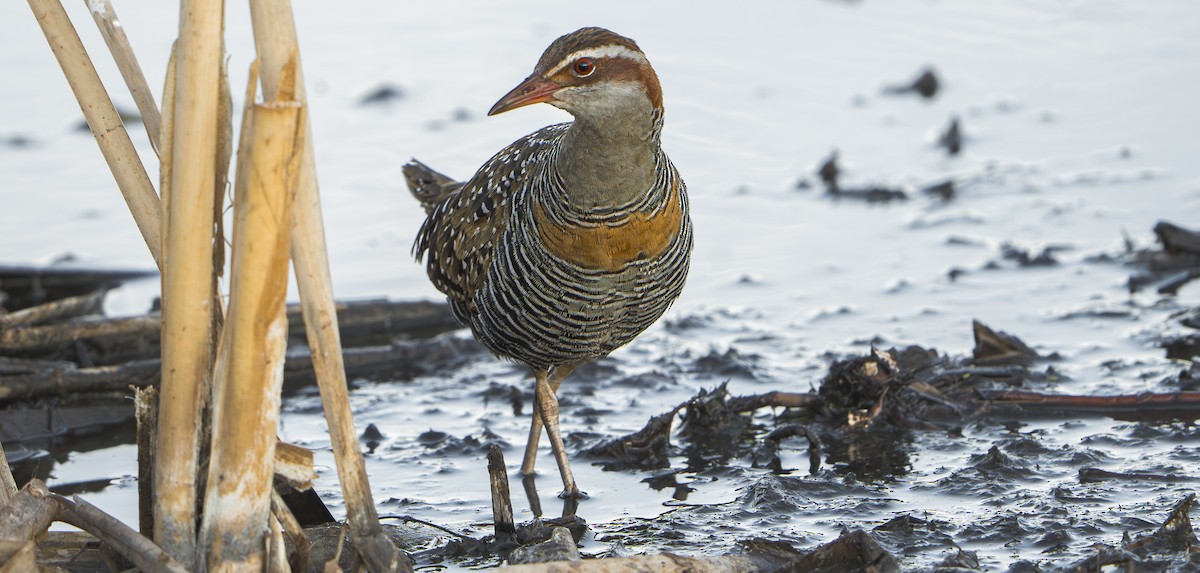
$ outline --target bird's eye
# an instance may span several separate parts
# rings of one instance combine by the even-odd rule
[[[594,71],[595,66],[590,58],[584,57],[577,60],[574,64],[573,68],[576,75],[583,77],[590,75]]]

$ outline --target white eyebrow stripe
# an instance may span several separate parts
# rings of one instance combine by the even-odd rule
[[[579,58],[586,57],[597,59],[615,57],[625,58],[640,62],[648,62],[646,56],[641,52],[632,50],[624,46],[616,44],[602,46],[583,49],[575,52],[569,55],[562,60],[557,65],[544,75],[548,77],[556,74]]]

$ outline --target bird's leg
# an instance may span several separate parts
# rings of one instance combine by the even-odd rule
[[[559,429],[559,411],[558,402],[545,370],[535,371],[537,401],[540,408],[539,412],[548,434],[553,452],[563,481],[564,490],[559,497],[572,498],[579,498],[584,496],[577,486],[570,468],[565,448]]]
[[[535,391],[532,420],[521,471],[524,476],[530,476],[534,475],[538,447],[543,424],[541,415],[540,400]],[[574,370],[574,365],[556,366],[548,370],[549,380],[552,392],[556,394],[566,376]],[[535,371],[535,378],[538,372]]]

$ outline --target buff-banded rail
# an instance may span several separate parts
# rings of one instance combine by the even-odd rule
[[[545,426],[564,486],[561,497],[583,498],[572,473],[559,429],[558,387],[575,368],[627,344],[663,315],[680,294],[688,271],[693,241],[687,194],[683,180],[661,147],[664,113],[661,83],[644,53],[633,40],[601,28],[589,27],[559,37],[544,51],[532,74],[495,104],[488,116],[531,104],[547,103],[571,113],[573,121],[541,128],[502,149],[465,182],[457,182],[414,160],[403,168],[407,184],[428,213],[413,246],[416,257],[425,259],[431,283],[447,296],[454,315],[494,354],[530,366],[535,379],[534,413],[521,471],[533,475],[541,428]]]

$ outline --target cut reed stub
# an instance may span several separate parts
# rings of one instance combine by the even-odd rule
[[[220,346],[228,363],[216,367],[223,375],[214,380],[213,439],[201,540],[208,551],[207,566],[210,570],[259,568],[271,557],[263,554],[269,525],[274,463],[288,325],[285,313],[293,202],[303,146],[303,107],[295,101],[274,101],[254,106],[250,127],[250,150],[242,155],[249,163],[237,167],[248,175],[239,178],[246,186],[235,191],[235,220],[229,315]]]

